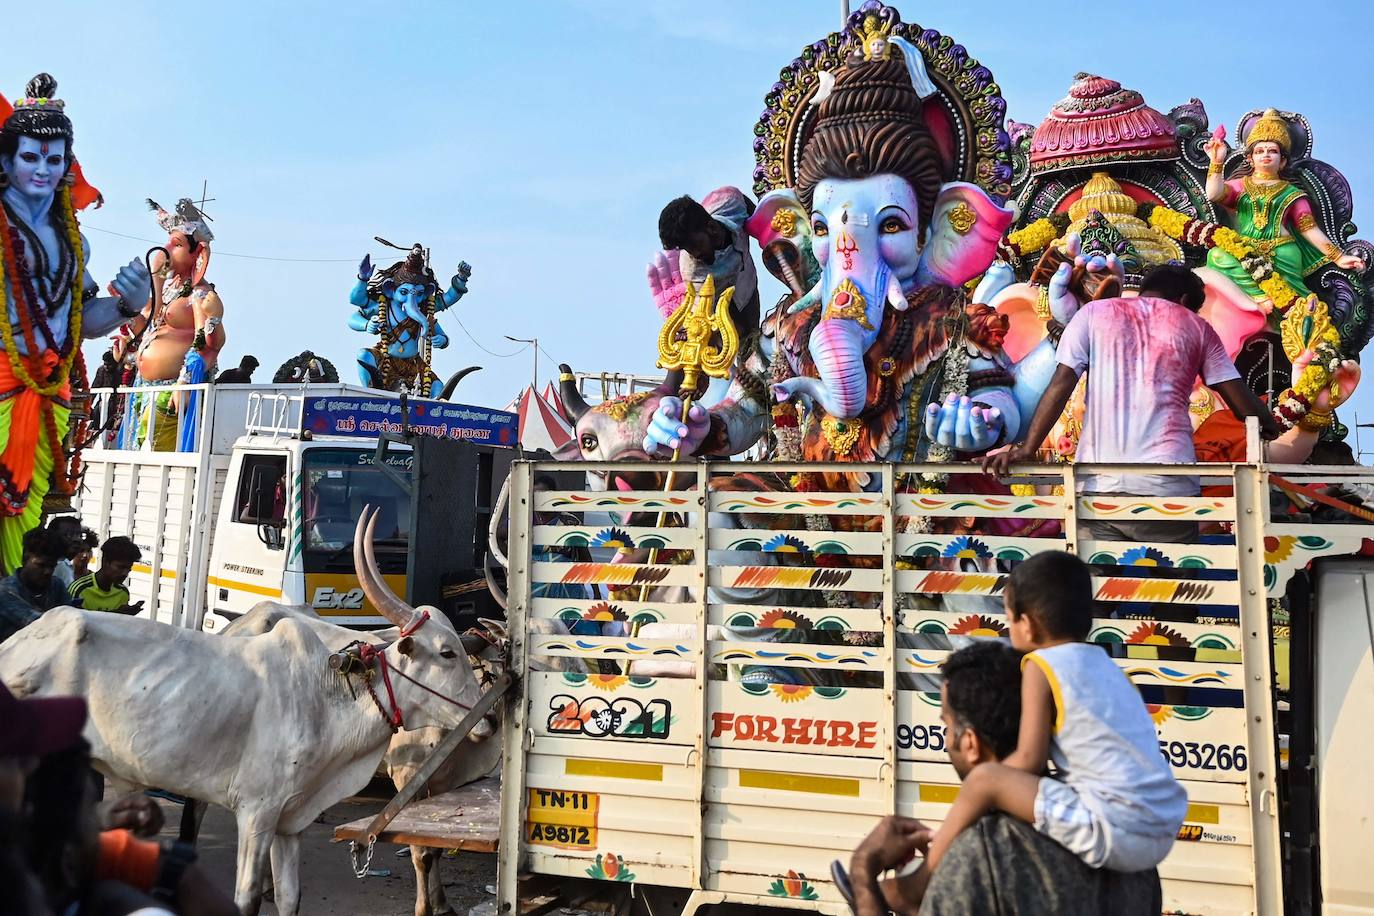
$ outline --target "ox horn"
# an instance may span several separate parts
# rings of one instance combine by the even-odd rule
[[[357,523],[353,545],[354,563],[359,582],[367,598],[387,620],[397,627],[406,628],[411,622],[416,611],[395,595],[385,581],[378,568],[373,548],[373,540],[379,508],[375,509],[366,505]]]
[[[574,374],[568,364],[560,364],[559,394],[565,409],[570,414],[569,418],[575,424],[590,408],[579,391]]]

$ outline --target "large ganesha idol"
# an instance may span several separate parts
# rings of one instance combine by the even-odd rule
[[[901,22],[896,11],[871,1],[850,17],[848,29],[810,47],[782,75],[759,127],[757,191],[767,190],[747,226],[763,250],[765,265],[788,285],[810,291],[789,296],[769,315],[726,400],[708,412],[696,409],[682,422],[678,400],[664,397],[648,430],[644,448],[650,453],[680,447],[685,454],[730,455],[752,447],[773,426],[775,457],[821,461],[937,461],[1016,440],[1054,369],[1051,343],[1013,364],[1002,348],[1003,321],[987,306],[969,303],[963,285],[988,270],[1013,213],[1001,204],[1010,177],[1001,122],[1005,108],[989,73],[944,36]]]
[[[1087,253],[1114,253],[1122,262],[1127,296],[1150,267],[1178,259],[1193,266],[1206,285],[1207,299],[1200,314],[1213,325],[1250,386],[1268,399],[1281,425],[1344,435],[1327,410],[1348,398],[1359,371],[1347,358],[1358,355],[1371,333],[1370,244],[1348,238],[1353,231],[1350,187],[1337,170],[1312,156],[1312,130],[1302,115],[1270,109],[1252,111],[1239,118],[1237,149],[1227,147],[1224,127],[1211,128],[1205,108],[1196,98],[1164,115],[1117,81],[1083,72],[1038,128],[1012,123],[1014,185],[1021,216],[975,296],[1008,319],[1007,352],[1013,358],[1030,351],[1062,324],[1046,300],[1045,265],[1062,258],[1061,249],[1081,243]],[[1069,459],[1077,446],[1077,412],[1073,403],[1045,449]],[[1218,408],[1214,395],[1199,383],[1192,402],[1196,426]]]

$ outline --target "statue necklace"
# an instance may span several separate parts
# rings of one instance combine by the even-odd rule
[[[73,285],[72,276],[74,263],[55,209],[50,211],[49,218],[55,232],[59,254],[59,262],[55,273],[51,271],[47,253],[36,233],[25,223],[17,217],[6,203],[5,208],[9,224],[18,231],[26,248],[33,252],[35,268],[26,278],[30,302],[40,302],[49,317],[53,316],[66,300]],[[41,326],[47,329],[47,321],[42,321]],[[22,249],[18,257],[23,260]]]

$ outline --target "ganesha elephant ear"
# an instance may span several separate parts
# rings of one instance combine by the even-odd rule
[[[889,44],[901,51],[912,85],[918,97],[924,99],[934,94],[937,88],[930,78],[926,70],[924,58],[919,49],[912,44],[906,39],[898,36],[892,36],[887,39]]]
[[[949,286],[959,286],[980,275],[992,264],[1001,238],[1014,219],[1014,211],[998,204],[979,186],[965,182],[951,182],[942,187],[932,210],[929,234],[916,275],[918,285],[942,284]]]
[[[570,420],[576,423],[590,408],[582,396],[578,388],[575,375],[567,364],[560,364],[559,394]]]

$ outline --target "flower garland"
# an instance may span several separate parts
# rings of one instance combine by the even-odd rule
[[[66,349],[51,383],[39,384],[31,375],[24,356],[18,353],[5,290],[5,278],[11,276],[16,308],[29,358],[38,365],[38,349],[34,326],[34,315],[21,279],[22,271],[14,246],[8,221],[0,211],[0,243],[3,247],[3,263],[0,267],[0,335],[5,345],[7,358],[15,375],[28,389],[45,398],[52,398],[68,383],[79,346],[83,300],[81,282],[85,272],[84,253],[69,189],[63,187],[59,196],[68,237],[74,256],[74,270],[68,292],[70,298],[69,323]]]
[[[1176,240],[1195,247],[1218,248],[1235,257],[1280,311],[1289,311],[1285,323],[1302,320],[1319,308],[1324,316],[1326,307],[1313,295],[1302,296],[1275,270],[1270,259],[1257,251],[1248,239],[1228,227],[1195,218],[1159,205],[1142,205],[1142,214],[1151,226]],[[1313,349],[1315,354],[1293,385],[1277,398],[1272,410],[1276,420],[1283,428],[1292,428],[1307,416],[1316,397],[1329,386],[1342,359],[1340,334],[1326,321],[1317,323],[1314,335],[1301,341],[1302,349]],[[1291,306],[1304,297],[1309,304],[1301,315]]]
[[[1218,248],[1235,258],[1280,311],[1286,310],[1301,296],[1274,268],[1271,260],[1255,249],[1250,240],[1228,227],[1191,217],[1186,214],[1155,204],[1150,209],[1147,220],[1150,226],[1183,243],[1204,248]]]
[[[1049,216],[1038,219],[1021,229],[1009,234],[1006,238],[1006,247],[1009,253],[1018,258],[1043,249],[1062,236],[1067,229],[1070,222],[1067,213],[1056,213]]]

